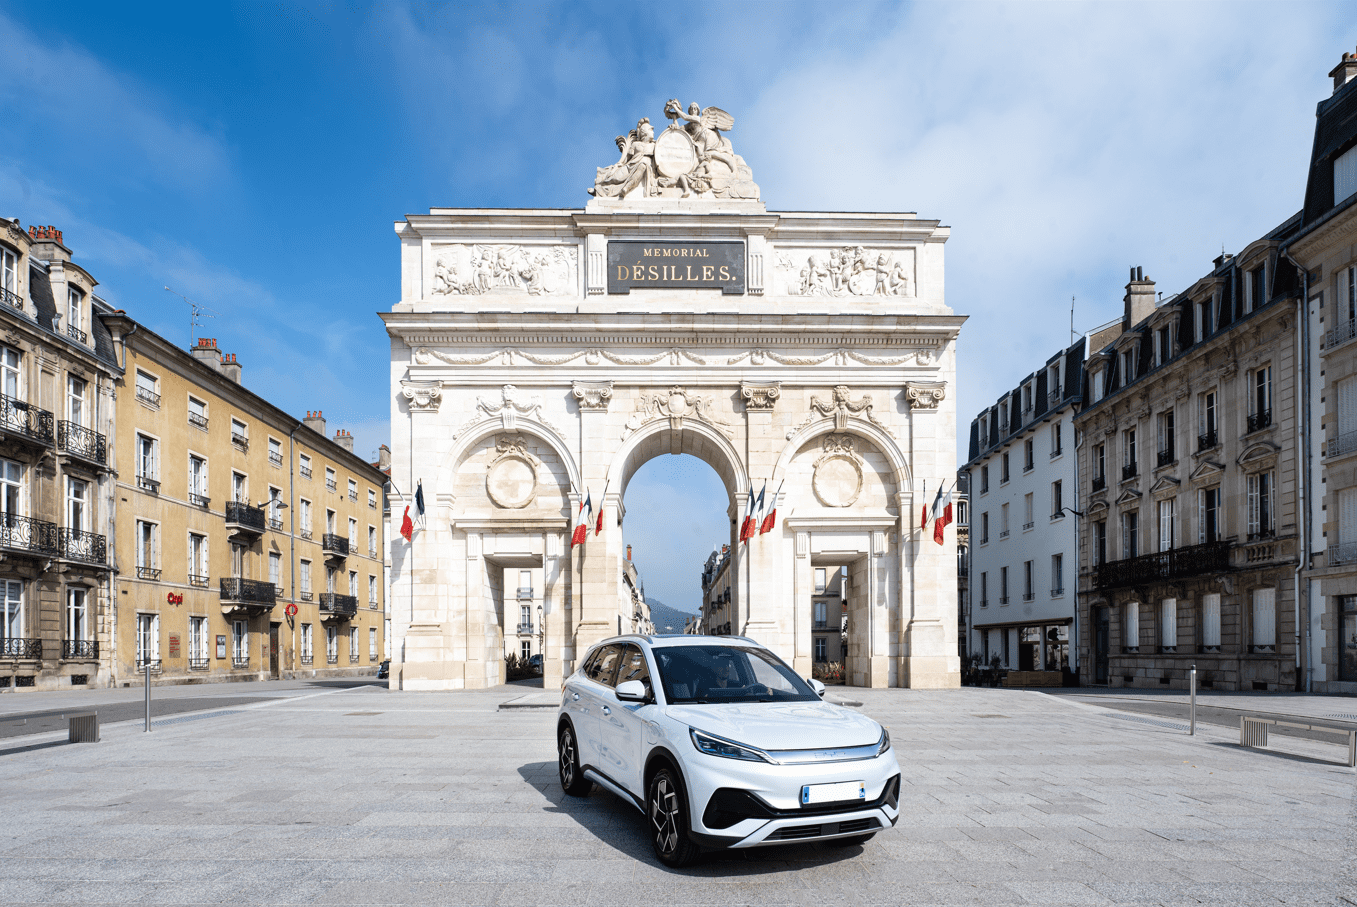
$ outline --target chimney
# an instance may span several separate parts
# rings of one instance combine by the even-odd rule
[[[1357,55],[1350,53],[1344,53],[1340,63],[1329,74],[1334,80],[1334,94],[1347,83],[1357,77]]]
[[[1128,330],[1151,315],[1155,308],[1155,283],[1143,276],[1143,268],[1137,266],[1130,269],[1130,280],[1126,287],[1125,306],[1123,328]]]
[[[314,430],[324,437],[326,433],[326,423],[321,411],[318,410],[314,412],[308,411],[306,417],[303,421],[304,425]]]
[[[216,338],[198,338],[196,346],[190,349],[191,355],[197,360],[207,365],[216,371],[221,372],[221,355],[217,348]]]
[[[222,353],[220,361],[220,369],[223,374],[235,383],[240,384],[242,368],[238,361],[235,354],[230,354]]]
[[[626,547],[626,559],[629,563],[632,559],[632,547],[629,543]]]
[[[71,251],[63,245],[62,232],[51,225],[45,226],[31,226],[27,229],[34,244],[31,248],[30,254],[36,259],[44,261],[72,261]]]
[[[377,468],[381,471],[389,470],[391,466],[391,453],[390,448],[384,444],[379,446]]]
[[[1219,269],[1227,263],[1233,260],[1233,255],[1230,253],[1223,253],[1220,256],[1216,257],[1213,262],[1215,268]]]
[[[353,437],[349,432],[343,429],[338,429],[333,441],[348,452],[353,453]]]

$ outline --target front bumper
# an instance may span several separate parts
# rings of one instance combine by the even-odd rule
[[[698,843],[708,847],[743,848],[798,842],[816,841],[870,834],[895,825],[899,818],[900,775],[898,771],[876,789],[876,795],[871,801],[829,804],[813,807],[777,807],[749,790],[722,788],[712,793],[701,815],[693,823],[692,837]]]

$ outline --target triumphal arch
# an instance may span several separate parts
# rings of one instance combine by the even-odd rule
[[[647,118],[616,140],[619,159],[598,169],[578,209],[434,209],[396,222],[401,251],[401,300],[382,316],[391,339],[393,514],[397,523],[419,486],[427,508],[410,541],[391,533],[392,684],[406,690],[480,688],[503,682],[506,634],[522,633],[524,615],[541,644],[546,688],[556,688],[592,642],[636,627],[634,603],[625,586],[626,491],[637,469],[652,458],[685,453],[701,458],[718,473],[728,491],[731,538],[733,575],[730,632],[768,644],[805,675],[810,674],[815,567],[848,567],[847,680],[856,685],[938,688],[958,685],[955,542],[949,529],[941,545],[920,528],[921,509],[955,473],[955,343],[962,321],[944,302],[943,249],[949,229],[913,214],[769,211],[748,164],[731,146],[732,116],[719,109],[670,101],[662,110],[669,123],[658,135]],[[776,499],[776,526],[745,544],[737,539],[751,486]],[[586,498],[603,516],[579,546],[570,543],[580,504]],[[519,609],[515,579],[541,576],[538,612]]]

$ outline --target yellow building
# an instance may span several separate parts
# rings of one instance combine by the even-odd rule
[[[380,501],[385,476],[352,452],[352,436],[342,430],[329,440],[319,411],[299,421],[240,385],[241,364],[206,338],[186,352],[120,312],[105,318],[124,371],[117,385],[116,471],[116,562],[113,683],[137,682],[148,665],[158,681],[245,680],[370,673],[384,657],[384,525]]]

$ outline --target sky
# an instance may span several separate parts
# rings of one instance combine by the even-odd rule
[[[355,436],[355,452],[371,456],[389,435],[388,342],[378,317],[400,297],[395,220],[436,207],[582,207],[596,167],[616,160],[612,139],[643,115],[658,120],[668,97],[720,106],[734,115],[733,146],[750,164],[769,210],[912,211],[952,227],[945,264],[947,304],[970,319],[961,333],[956,394],[962,438],[972,416],[1070,341],[1071,306],[1077,332],[1119,317],[1129,268],[1140,265],[1168,296],[1192,284],[1222,251],[1236,252],[1301,208],[1316,104],[1332,92],[1328,72],[1357,42],[1352,3],[494,4],[62,4],[0,3],[0,45],[6,51],[6,77],[0,80],[0,216],[58,228],[105,298],[169,339],[189,345],[189,299],[214,311],[198,330],[242,362],[244,384],[296,416],[315,409]],[[676,608],[696,609],[700,566],[725,529],[725,494],[714,474],[679,457],[660,457],[628,488],[628,536],[665,555],[641,566],[648,592]],[[639,497],[712,514],[681,529],[637,519]]]

